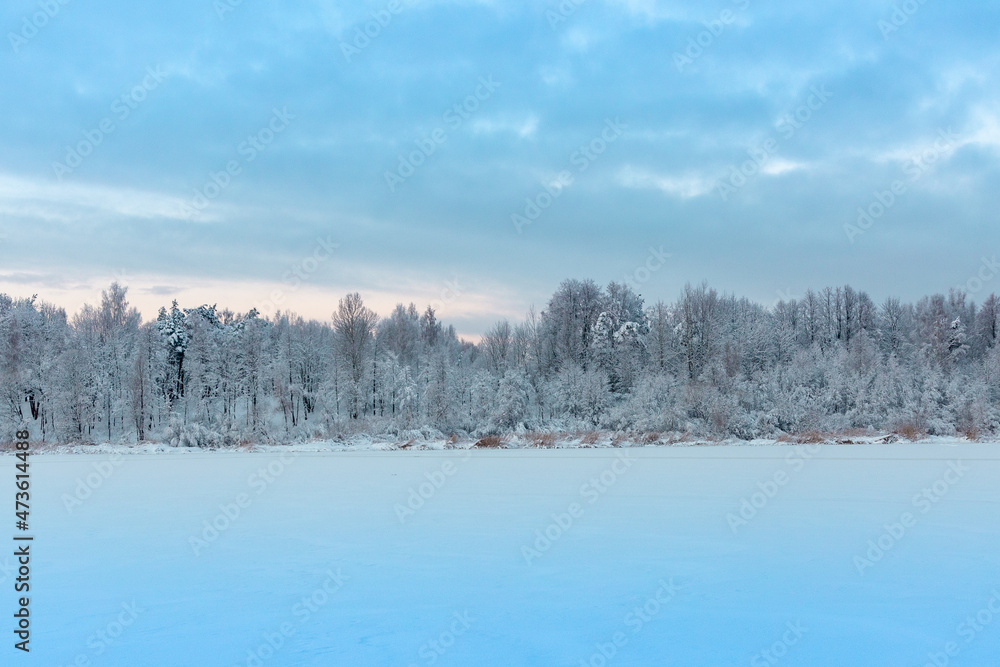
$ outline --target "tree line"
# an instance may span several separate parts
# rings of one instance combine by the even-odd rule
[[[87,305],[70,318],[64,310],[36,299],[0,296],[0,439],[10,442],[15,430],[28,425],[39,438],[53,442],[166,442],[183,446],[219,446],[367,434],[389,437],[493,434],[523,430],[559,431],[603,429],[746,438],[857,428],[951,435],[996,432],[1000,426],[1000,349],[997,345],[1000,304],[992,294],[978,306],[962,291],[931,295],[909,304],[891,297],[879,304],[850,286],[828,288],[767,307],[702,285],[685,286],[675,301],[649,304],[629,286],[613,282],[603,288],[591,280],[564,280],[540,313],[532,308],[520,322],[498,321],[474,345],[440,322],[433,309],[401,304],[381,318],[355,292],[341,299],[329,322],[309,321],[284,311],[270,317],[207,306],[161,308],[155,321],[144,322],[120,284],[112,283],[97,306]]]

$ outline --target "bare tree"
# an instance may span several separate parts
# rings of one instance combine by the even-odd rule
[[[339,301],[338,309],[333,315],[333,324],[335,332],[335,344],[337,353],[345,363],[351,380],[351,417],[356,420],[364,408],[362,401],[362,378],[365,374],[369,350],[372,346],[377,316],[374,312],[365,306],[359,293],[354,292]]]
[[[681,301],[682,323],[682,343],[687,364],[688,376],[690,380],[697,380],[702,371],[710,362],[717,346],[716,327],[717,311],[719,303],[717,292],[704,283],[694,289],[689,283],[685,286]]]

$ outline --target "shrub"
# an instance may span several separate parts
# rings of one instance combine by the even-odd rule
[[[477,448],[501,448],[504,443],[502,439],[499,435],[488,435],[478,440],[473,446]]]

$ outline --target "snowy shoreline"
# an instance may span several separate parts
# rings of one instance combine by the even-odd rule
[[[999,444],[1000,440],[983,439],[975,440],[951,436],[927,436],[911,440],[892,433],[853,435],[826,434],[822,436],[745,439],[727,439],[689,438],[664,435],[655,438],[608,433],[583,435],[565,434],[514,434],[501,437],[499,446],[474,439],[435,438],[402,440],[397,438],[358,435],[341,439],[323,439],[276,444],[257,444],[229,447],[191,447],[149,442],[134,444],[98,443],[92,444],[74,443],[64,444],[32,443],[32,453],[37,455],[68,454],[80,455],[139,454],[247,453],[293,452],[310,453],[369,452],[540,450],[564,450],[735,446],[739,447],[833,445],[919,445],[936,444],[953,447],[956,443]],[[0,455],[14,456],[15,450],[4,446]]]

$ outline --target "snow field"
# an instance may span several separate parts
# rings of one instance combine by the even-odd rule
[[[994,445],[942,441],[915,445],[769,446],[487,451],[301,452],[287,450],[120,456],[45,455],[34,458],[33,664],[46,665],[560,665],[985,665],[1000,653],[1000,521],[1000,450]],[[1,457],[0,475],[13,475],[13,458]],[[10,579],[10,557],[0,560],[0,577]]]

